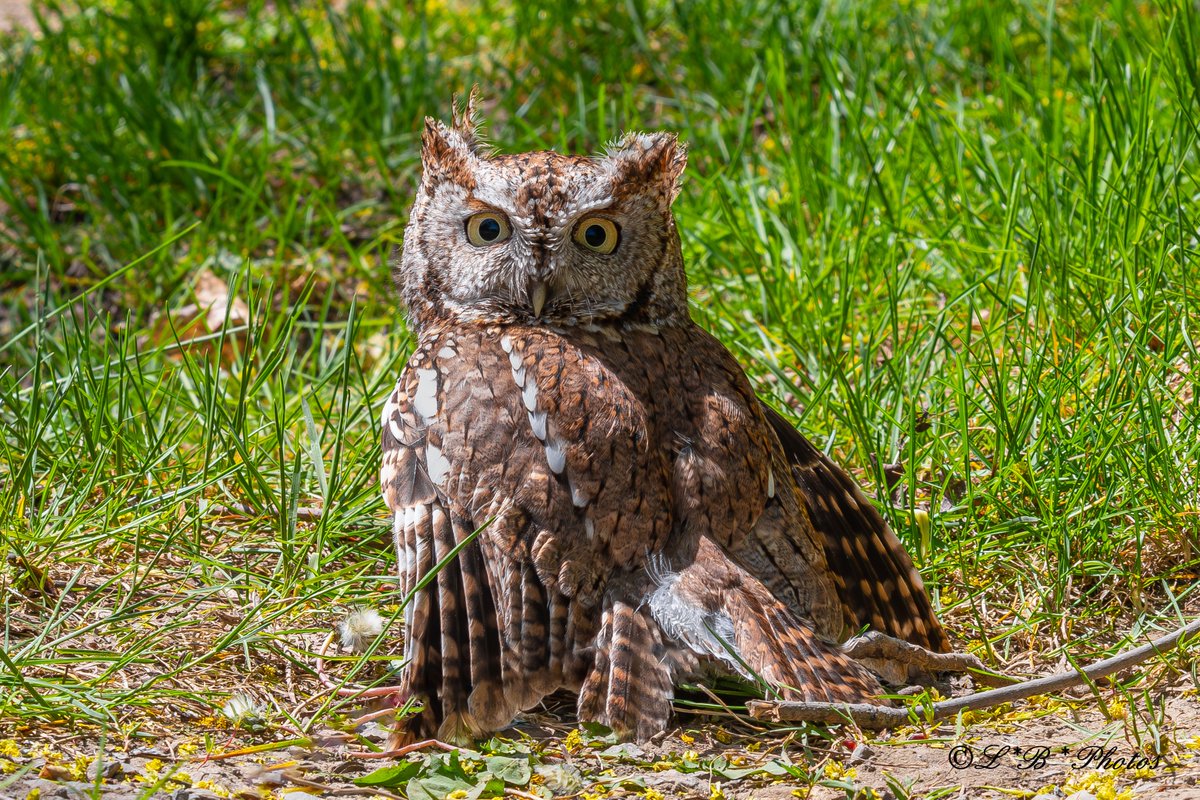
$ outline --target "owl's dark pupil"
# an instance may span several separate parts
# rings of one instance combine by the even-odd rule
[[[485,241],[492,241],[498,238],[501,233],[501,227],[499,222],[493,218],[486,218],[481,220],[478,226],[478,233],[481,239]]]
[[[590,247],[599,247],[603,245],[607,238],[607,233],[603,227],[597,224],[593,224],[586,229],[584,233],[585,240]]]

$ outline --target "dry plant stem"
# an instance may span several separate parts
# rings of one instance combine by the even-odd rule
[[[347,757],[363,759],[373,759],[396,758],[403,756],[415,751],[429,747],[436,747],[450,752],[457,751],[458,747],[433,739],[419,741],[396,749],[378,752],[362,751],[352,751],[345,754]]]
[[[319,789],[324,795],[333,796],[347,796],[364,795],[391,798],[395,800],[402,800],[402,796],[374,787],[336,787],[307,779],[296,770],[288,767],[283,773],[284,777],[292,783],[301,787]]]
[[[505,788],[505,796],[519,798],[522,800],[543,800],[539,796],[512,788]]]
[[[397,708],[386,708],[365,714],[352,720],[350,724],[355,728],[367,723],[386,716],[391,715],[396,713]]]
[[[1172,633],[1139,647],[1095,663],[1081,670],[1073,670],[963,697],[934,703],[932,707],[932,721],[953,717],[962,711],[988,708],[1042,694],[1069,689],[1137,665],[1156,655],[1174,648],[1182,639],[1200,632],[1200,618]],[[795,702],[752,701],[746,704],[752,717],[773,722],[807,722],[825,724],[836,724],[850,721],[864,729],[879,730],[911,723],[909,709],[869,704],[844,704]]]

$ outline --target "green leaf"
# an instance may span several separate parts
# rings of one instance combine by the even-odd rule
[[[395,788],[417,775],[422,770],[422,764],[417,762],[404,762],[399,764],[378,769],[353,781],[356,785]]]
[[[581,724],[582,730],[589,736],[589,744],[617,744],[618,738],[615,733],[608,727],[596,722],[585,722]]]
[[[494,756],[483,759],[487,772],[509,785],[518,786],[527,786],[532,776],[532,771],[528,759],[521,759],[502,756]]]
[[[482,793],[486,786],[482,784],[477,785],[462,777],[441,773],[411,779],[407,784],[406,793],[410,800],[444,800],[449,794],[459,791],[465,792],[465,800],[476,800]]]

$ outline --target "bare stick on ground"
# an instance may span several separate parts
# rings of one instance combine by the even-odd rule
[[[932,707],[932,721],[950,718],[963,711],[988,708],[1038,695],[1072,688],[1138,665],[1152,657],[1170,650],[1187,638],[1200,632],[1200,618],[1172,633],[1139,647],[1095,663],[1081,670],[1073,670],[963,697],[934,703]],[[843,704],[799,702],[752,701],[746,705],[752,717],[772,722],[807,722],[823,724],[837,724],[849,721],[864,729],[877,730],[905,725],[911,722],[909,709],[869,704]]]

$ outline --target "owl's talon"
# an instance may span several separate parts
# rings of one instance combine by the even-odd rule
[[[892,684],[904,684],[915,674],[926,676],[942,672],[970,674],[981,683],[992,686],[1003,686],[1012,683],[1012,679],[989,670],[978,657],[970,653],[958,652],[936,652],[926,648],[877,631],[869,631],[847,641],[842,647],[845,654],[864,664]]]

